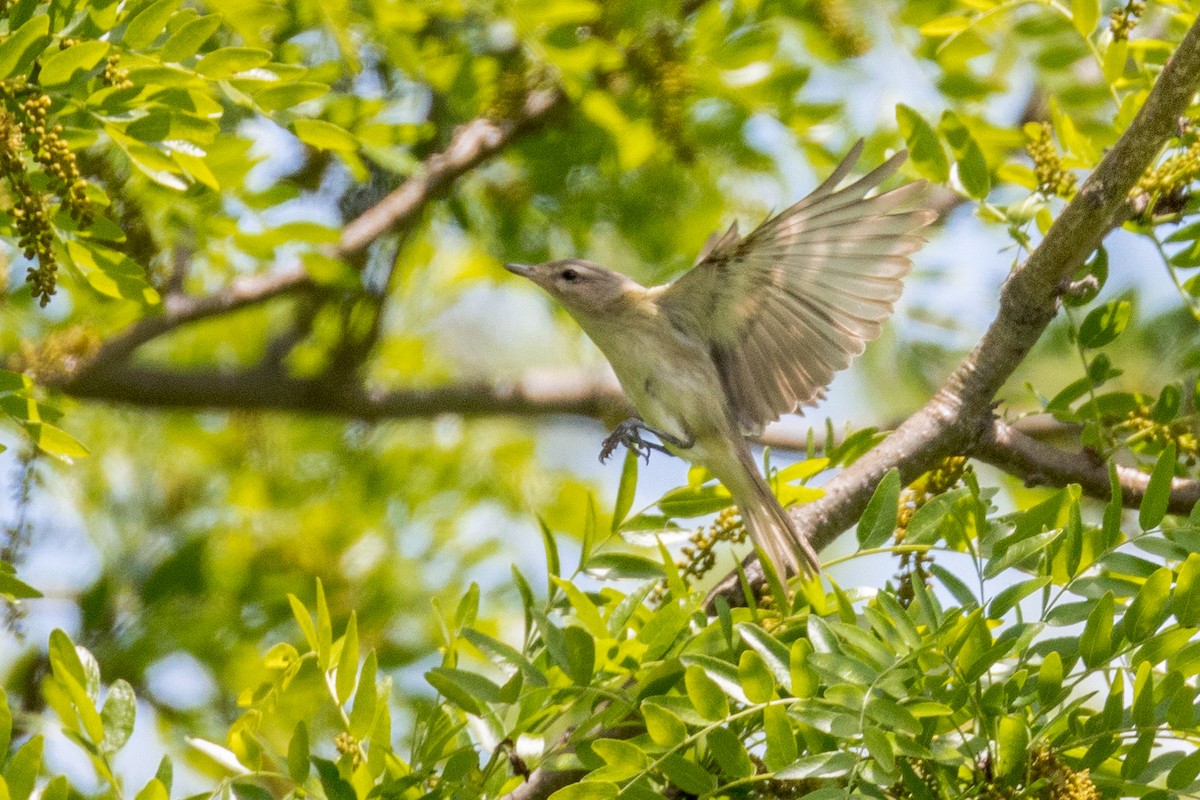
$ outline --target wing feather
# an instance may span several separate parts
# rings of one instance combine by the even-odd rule
[[[902,280],[911,269],[910,257],[925,241],[917,232],[937,216],[927,209],[902,210],[924,190],[922,181],[868,197],[869,193],[894,174],[907,156],[902,151],[861,178],[840,187],[863,151],[860,140],[827,179],[803,199],[740,239],[735,226],[709,239],[696,266],[674,283],[660,289],[659,305],[678,327],[700,336],[708,343],[738,423],[750,431],[820,398],[836,372],[846,367],[879,332],[902,290]]]

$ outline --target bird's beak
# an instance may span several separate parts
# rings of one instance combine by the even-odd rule
[[[506,270],[518,275],[528,278],[532,276],[533,271],[533,267],[525,264],[511,263],[506,263],[504,266]]]

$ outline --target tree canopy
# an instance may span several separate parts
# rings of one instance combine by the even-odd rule
[[[584,0],[339,0],[239,3],[222,0],[0,0],[0,446],[7,504],[0,515],[0,591],[8,621],[0,638],[0,800],[303,799],[757,797],[1000,798],[1194,797],[1200,789],[1200,492],[1197,387],[1200,370],[1200,30],[1195,3],[1092,0],[683,0],[655,3]],[[814,187],[861,137],[864,170],[907,147],[903,181],[925,179],[938,214],[894,323],[815,412],[763,433],[762,463],[775,491],[824,558],[822,576],[766,579],[724,487],[666,457],[595,466],[603,431],[629,409],[598,354],[561,313],[499,268],[505,262],[588,256],[652,284],[681,273],[713,230],[761,220]]]

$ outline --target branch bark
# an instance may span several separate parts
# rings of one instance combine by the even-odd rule
[[[498,383],[466,383],[437,387],[382,391],[332,380],[291,378],[273,369],[175,371],[132,364],[117,364],[64,387],[75,397],[157,408],[265,410],[342,416],[370,421],[428,418],[444,414],[471,416],[521,416],[569,414],[608,420],[628,414],[630,407],[619,387],[607,380],[533,373],[514,381]]]
[[[975,458],[1022,478],[1028,486],[1048,485],[1061,487],[1071,483],[1079,483],[1085,493],[1098,498],[1107,498],[1111,495],[1110,479],[1107,463],[1084,451],[1071,452],[1043,443],[996,419],[989,434],[978,441],[972,453]],[[1133,468],[1117,466],[1117,476],[1124,506],[1134,508],[1139,506],[1149,483],[1149,475]],[[1200,499],[1200,481],[1175,477],[1172,484],[1168,509],[1171,513],[1187,514]]]
[[[908,419],[887,439],[826,485],[826,496],[795,511],[793,517],[818,551],[827,545],[859,517],[879,482],[891,468],[899,468],[902,480],[908,483],[949,455],[970,454],[993,434],[993,402],[996,394],[1026,356],[1056,314],[1060,288],[1119,222],[1130,192],[1176,129],[1200,82],[1200,20],[1191,27],[1164,68],[1136,118],[1087,179],[1077,196],[1062,212],[1020,270],[1012,275],[1002,290],[998,315],[974,349],[959,365],[928,404]],[[731,604],[745,603],[738,577],[735,572],[721,581],[710,593],[709,605],[719,596]],[[753,585],[764,582],[761,567],[752,556],[743,565]]]

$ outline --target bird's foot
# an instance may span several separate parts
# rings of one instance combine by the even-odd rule
[[[600,463],[605,463],[610,456],[614,453],[618,446],[623,445],[645,459],[648,464],[651,451],[670,453],[664,445],[646,440],[641,434],[642,429],[658,435],[662,435],[644,424],[640,419],[630,418],[621,422],[603,442],[599,457]]]

